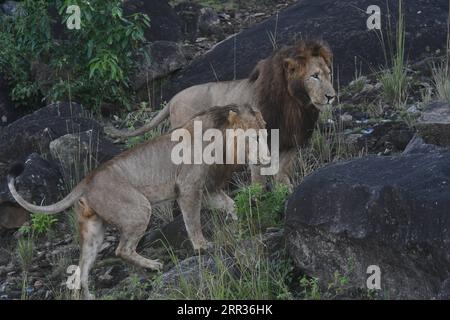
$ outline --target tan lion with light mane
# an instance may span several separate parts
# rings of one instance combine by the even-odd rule
[[[22,198],[15,188],[14,180],[23,170],[23,164],[13,165],[8,176],[8,187],[15,200],[28,211],[49,214],[59,213],[74,205],[79,221],[81,245],[80,267],[81,275],[81,289],[85,298],[92,298],[88,288],[88,275],[104,237],[104,224],[108,223],[117,227],[121,234],[120,241],[116,251],[117,255],[141,267],[158,270],[162,265],[156,260],[151,260],[143,257],[136,252],[137,244],[145,232],[150,219],[152,206],[166,202],[176,200],[181,210],[189,237],[195,250],[206,249],[209,245],[202,232],[200,214],[203,195],[210,207],[223,210],[236,219],[234,203],[222,190],[223,186],[237,168],[238,165],[174,164],[171,157],[173,148],[180,142],[172,141],[170,133],[143,143],[125,152],[100,166],[79,183],[70,194],[56,204],[45,206],[33,205]],[[212,108],[196,116],[183,127],[193,136],[194,121],[201,121],[203,133],[209,128],[220,129],[224,138],[223,145],[226,145],[225,130],[230,129],[264,129],[265,124],[260,113],[248,105],[244,106],[231,105],[222,107]],[[237,158],[238,141],[234,138],[233,155]],[[224,148],[223,159],[227,159],[228,148]],[[247,160],[249,156],[249,150],[245,148]],[[259,146],[267,150],[267,145]]]
[[[212,106],[224,106],[230,104],[249,104],[260,110],[267,125],[267,129],[280,129],[280,170],[276,178],[279,182],[290,184],[290,177],[297,148],[305,145],[311,136],[318,119],[319,111],[332,104],[336,96],[331,79],[331,73],[332,53],[327,44],[321,41],[308,40],[299,42],[293,46],[281,48],[266,59],[259,62],[248,79],[203,84],[188,88],[175,95],[159,114],[148,124],[137,130],[129,132],[121,131],[110,128],[110,135],[121,138],[130,137],[142,134],[154,128],[170,115],[171,127],[176,127],[184,123],[195,114]],[[252,182],[262,182],[261,176],[252,170]]]

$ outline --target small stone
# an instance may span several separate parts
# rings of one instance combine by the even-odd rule
[[[204,37],[201,37],[197,38],[195,42],[198,43],[200,43],[208,40],[208,38]]]
[[[418,112],[419,111],[417,107],[418,106],[412,105],[414,106],[409,107],[407,110],[408,113],[412,113],[413,114]]]
[[[361,132],[362,134],[367,135],[368,135],[374,132],[374,129],[372,128],[368,128],[366,129],[362,129]]]
[[[220,13],[218,14],[219,18],[220,18],[224,20],[230,20],[231,16],[225,13]]]
[[[34,285],[34,288],[38,289],[44,286],[44,284],[41,280],[37,280],[36,282],[35,280],[33,287]]]
[[[267,14],[260,12],[258,13],[253,14],[253,17],[257,18],[260,17],[264,16]]]
[[[369,93],[373,91],[375,87],[373,85],[369,84],[365,84],[363,88],[360,93],[363,94]]]
[[[344,114],[340,116],[340,120],[345,123],[351,122],[353,120],[353,116],[347,113]]]

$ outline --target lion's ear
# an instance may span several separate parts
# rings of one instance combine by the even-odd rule
[[[326,45],[322,45],[320,49],[320,55],[324,60],[326,63],[328,67],[331,67],[333,58],[333,55],[331,49]]]
[[[290,58],[285,58],[283,64],[285,70],[290,72],[295,71],[298,65],[296,61],[294,59]]]
[[[238,114],[237,113],[233,111],[229,111],[228,120],[229,124],[232,125],[236,123],[238,116]]]

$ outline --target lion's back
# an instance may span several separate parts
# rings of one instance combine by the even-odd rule
[[[247,80],[240,80],[221,82],[214,82],[193,86],[186,89],[175,95],[169,103],[170,107],[170,119],[172,128],[179,127],[185,123],[195,115],[212,107],[219,106],[225,106],[233,104],[240,105],[251,103],[252,92]]]

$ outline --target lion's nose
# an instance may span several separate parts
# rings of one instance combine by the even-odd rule
[[[327,102],[328,104],[332,104],[335,98],[334,94],[333,96],[329,95],[325,95],[328,101]]]

